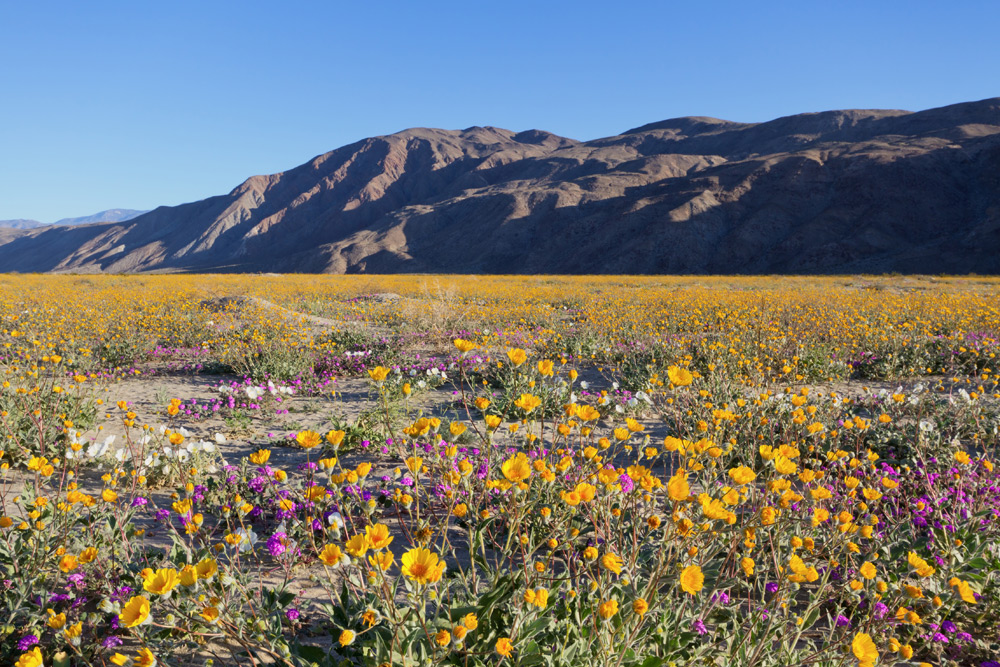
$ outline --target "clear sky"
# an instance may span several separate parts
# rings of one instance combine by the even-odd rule
[[[64,2],[0,0],[0,219],[32,218],[48,222],[114,207],[142,209],[191,201],[229,191],[250,175],[286,170],[322,153],[362,138],[421,125],[454,129],[489,124],[515,130],[539,128],[581,140],[611,135],[642,124],[684,115],[704,115],[742,121],[761,121],[793,113],[843,108],[898,108],[916,110],[1000,95],[999,2],[888,0],[698,2],[465,0],[461,2],[301,0]]]

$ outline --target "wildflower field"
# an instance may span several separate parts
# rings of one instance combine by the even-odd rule
[[[0,275],[0,665],[476,665],[743,666],[1000,665],[1000,473],[994,466],[1000,431],[1000,279],[887,277],[759,278],[396,276],[32,276]]]

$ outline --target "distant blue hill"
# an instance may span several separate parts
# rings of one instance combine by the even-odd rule
[[[130,220],[149,211],[144,210],[122,209],[110,209],[87,216],[61,219],[53,223],[44,223],[36,220],[28,219],[0,220],[0,227],[5,227],[17,229],[31,229],[50,226],[69,226],[100,222],[121,222]]]

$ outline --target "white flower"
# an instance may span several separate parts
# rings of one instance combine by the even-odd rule
[[[87,456],[91,458],[99,458],[105,455],[109,448],[113,443],[115,439],[115,435],[110,435],[102,442],[96,442],[96,441],[89,446],[87,452]]]
[[[258,540],[257,534],[252,529],[248,530],[241,526],[235,533],[243,537],[239,542],[237,547],[240,552],[250,551],[256,544]]]
[[[581,389],[586,390],[589,388],[589,383],[586,381],[582,381],[578,384],[580,384]]]
[[[919,423],[919,427],[922,432],[931,432],[935,430],[935,426],[933,422],[925,420],[921,420]]]

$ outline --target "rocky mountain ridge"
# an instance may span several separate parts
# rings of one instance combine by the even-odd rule
[[[577,141],[538,130],[516,132],[487,126],[451,131],[422,128],[366,139],[319,156],[290,171],[250,178],[229,193],[181,206],[159,208],[128,221],[0,233],[0,271],[151,271],[529,273],[839,273],[851,272],[1000,273],[1000,97],[923,111],[853,110],[800,114],[762,123],[740,123],[705,117],[673,118],[593,141]]]

